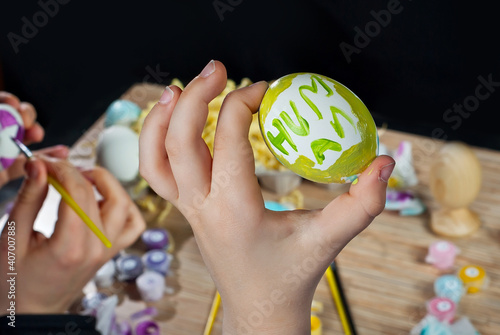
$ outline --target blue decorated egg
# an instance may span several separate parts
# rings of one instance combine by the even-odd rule
[[[113,125],[120,125],[129,126],[135,121],[139,118],[141,111],[140,107],[136,104],[130,101],[126,100],[116,100],[108,107],[105,113],[105,127],[109,127]]]

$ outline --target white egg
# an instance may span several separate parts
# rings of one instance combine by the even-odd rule
[[[139,138],[137,134],[129,128],[121,125],[114,125],[104,130],[97,146],[97,163],[101,166],[109,170],[120,182],[125,183],[133,181],[137,177],[139,170]]]

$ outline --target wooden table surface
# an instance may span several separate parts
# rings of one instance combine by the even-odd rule
[[[429,244],[440,239],[429,230],[429,211],[419,216],[404,217],[395,212],[384,211],[367,229],[354,239],[340,254],[337,259],[339,271],[358,333],[364,335],[387,334],[408,334],[410,330],[425,314],[425,302],[433,296],[433,283],[443,273],[424,262]],[[156,303],[141,302],[133,288],[116,283],[112,291],[119,294],[121,302],[117,309],[118,319],[123,320],[132,313],[147,306],[155,306],[160,311],[156,319],[160,324],[162,334],[183,335],[202,334],[215,291],[215,287],[206,269],[188,224],[175,207],[163,223],[153,225],[168,228],[175,241],[173,276],[168,278],[168,284],[175,291]],[[478,331],[483,335],[500,333],[500,152],[478,148],[473,148],[483,167],[483,178],[481,192],[470,208],[479,213],[482,223],[481,229],[470,237],[450,240],[462,250],[456,260],[454,274],[459,267],[469,264],[475,264],[484,267],[490,280],[489,287],[480,293],[463,297],[458,308],[458,316],[468,316]],[[423,201],[430,210],[439,207],[433,200],[428,187],[429,168],[443,142],[434,139],[388,130],[381,132],[380,142],[394,150],[402,139],[412,142],[415,165],[420,182],[413,190]],[[304,195],[306,208],[321,208],[338,195],[346,191],[349,186],[345,185],[328,187],[305,181],[298,188]],[[323,324],[323,334],[342,334],[342,329],[325,278],[322,278],[314,298],[324,304],[324,311],[319,314]],[[72,148],[71,160],[80,165],[93,164],[92,160],[85,162],[95,146],[95,141],[103,126],[102,117]],[[160,98],[163,87],[142,83],[134,86],[122,96],[145,108],[148,102]],[[221,309],[211,334],[221,334]],[[276,199],[276,195],[263,189],[265,198],[271,200]],[[140,252],[140,247],[136,245],[131,252]]]

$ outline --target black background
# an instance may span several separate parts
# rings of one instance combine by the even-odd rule
[[[102,114],[108,105],[135,82],[147,81],[167,85],[174,77],[186,81],[197,75],[210,59],[220,59],[228,68],[228,77],[237,81],[246,76],[254,81],[275,79],[289,73],[306,71],[324,74],[345,84],[365,102],[379,126],[386,122],[390,128],[430,136],[438,127],[449,140],[461,140],[473,145],[500,149],[497,114],[500,103],[500,87],[465,118],[450,114],[454,121],[442,119],[445,111],[475,94],[479,75],[500,83],[500,67],[499,28],[495,2],[400,0],[398,8],[400,12],[391,16],[391,21],[347,62],[339,46],[342,41],[354,46],[355,27],[362,29],[375,18],[370,12],[386,9],[393,0],[355,1],[283,1],[220,0],[231,9],[217,12],[212,1],[92,1],[72,0],[65,4],[59,4],[57,12],[38,28],[38,32],[25,43],[19,45],[17,54],[7,36],[22,35],[23,17],[32,23],[43,18],[41,2],[14,1],[3,3],[0,15],[0,50],[6,90],[37,106],[40,123],[46,128],[47,134],[42,146],[62,143],[70,145]],[[164,74],[156,79],[148,73],[157,69]],[[52,3],[56,0],[42,0],[43,3]]]

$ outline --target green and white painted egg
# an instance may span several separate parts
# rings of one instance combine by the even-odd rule
[[[373,160],[378,155],[378,138],[376,126],[370,113],[362,101],[351,91],[339,82],[322,75],[310,73],[297,73],[284,76],[270,85],[262,101],[259,112],[259,121],[264,140],[271,151],[282,164],[304,178],[321,183],[344,183],[353,181]]]

